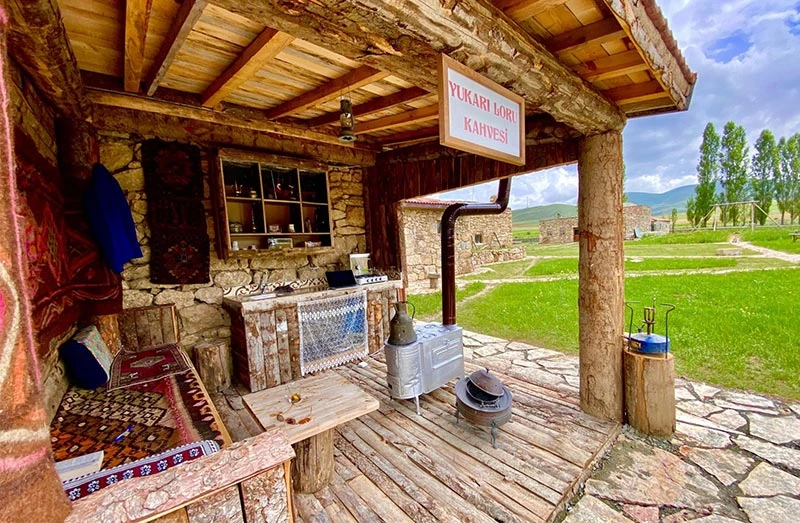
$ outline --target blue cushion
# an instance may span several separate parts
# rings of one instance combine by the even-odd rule
[[[61,346],[60,355],[64,363],[66,371],[71,382],[77,386],[89,389],[94,389],[107,383],[110,375],[109,373],[112,357],[95,326],[89,326],[79,332],[70,340]]]

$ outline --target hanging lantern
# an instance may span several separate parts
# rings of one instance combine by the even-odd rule
[[[353,142],[357,139],[354,129],[355,125],[355,121],[353,113],[351,100],[342,97],[340,104],[340,124],[339,141],[348,143]]]

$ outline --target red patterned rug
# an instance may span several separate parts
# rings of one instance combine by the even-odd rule
[[[184,373],[191,368],[186,355],[177,344],[168,344],[158,347],[138,352],[121,352],[113,359],[107,390],[112,391],[119,388],[150,382],[167,376]]]
[[[51,443],[56,461],[104,450],[103,468],[108,468],[140,459],[188,443],[205,440],[215,440],[222,445],[223,439],[218,422],[194,372],[190,372],[111,391],[100,388],[93,390],[72,388],[66,393],[51,425]],[[114,440],[125,432],[125,438]]]

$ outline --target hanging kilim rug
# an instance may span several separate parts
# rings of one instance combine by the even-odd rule
[[[148,218],[151,230],[151,282],[162,284],[182,284],[205,283],[209,281],[209,238],[207,233],[205,212],[202,201],[203,195],[203,176],[200,164],[200,152],[198,148],[187,144],[169,143],[158,140],[147,140],[142,147],[142,156],[148,202]]]

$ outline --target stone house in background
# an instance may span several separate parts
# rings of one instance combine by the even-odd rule
[[[543,220],[539,221],[539,244],[560,244],[578,241],[578,218],[574,217]],[[634,235],[634,230],[638,229],[642,233],[652,231],[652,212],[649,207],[642,205],[625,205],[623,210],[624,218],[624,239],[632,239]]]
[[[450,205],[459,202],[422,198],[415,198],[403,202],[401,206],[401,242],[403,264],[407,271],[408,283],[425,280],[432,274],[441,274],[441,219],[445,209]],[[508,208],[504,213],[497,215],[460,217],[456,223],[456,275],[472,273],[478,267],[488,263],[521,259],[525,256],[524,246],[512,246],[512,212]]]

